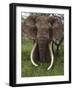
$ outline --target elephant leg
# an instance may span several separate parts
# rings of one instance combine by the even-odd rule
[[[59,49],[60,45],[55,42],[53,42],[52,47],[53,52],[54,56],[57,56],[59,53]]]
[[[56,51],[56,55],[60,54],[59,53],[59,46],[61,45],[57,45]]]
[[[46,55],[46,63],[50,63],[51,58],[50,51],[47,47],[47,49],[46,52],[47,50]]]
[[[64,36],[63,36],[57,45],[57,49],[56,50],[57,54],[59,54],[60,45],[61,45],[64,39]]]

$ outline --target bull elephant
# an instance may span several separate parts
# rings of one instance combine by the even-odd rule
[[[31,61],[34,66],[38,66],[39,63],[50,63],[50,64],[47,70],[50,70],[51,66],[52,67],[54,60],[53,46],[52,48],[53,44],[54,41],[55,43],[61,39],[61,36],[63,32],[63,25],[60,18],[56,16],[49,16],[41,15],[37,16],[33,15],[34,16],[29,16],[25,19],[23,24],[22,25],[22,31],[27,34],[27,35],[31,40],[32,38],[33,44],[33,48],[32,48],[30,57]]]

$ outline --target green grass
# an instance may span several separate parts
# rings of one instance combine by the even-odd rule
[[[53,67],[48,71],[47,68],[49,65],[48,63],[41,64],[37,67],[33,66],[30,60],[30,54],[32,47],[32,41],[28,39],[24,40],[23,38],[22,43],[22,52],[21,50],[22,55],[22,59],[20,60],[22,60],[21,67],[21,76],[24,77],[29,77],[42,76],[53,76],[57,75],[55,76],[60,75],[64,75],[64,55],[63,46],[61,46],[59,53],[59,55],[56,55],[55,58]]]

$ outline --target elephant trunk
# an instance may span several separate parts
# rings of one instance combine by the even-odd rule
[[[47,58],[49,62],[50,57],[51,56],[47,54],[49,54],[48,51],[49,53],[48,44],[48,40],[43,40],[45,39],[41,40],[38,40],[38,44],[39,52],[39,61],[43,63],[48,61],[47,60]],[[47,57],[48,55],[48,59]]]
[[[39,61],[43,63],[44,62],[46,62],[46,60],[51,60],[51,62],[48,68],[46,69],[49,70],[50,70],[53,65],[54,59],[54,57],[52,49],[52,43],[53,42],[49,43],[49,47],[48,49],[48,44],[47,40],[42,40],[41,43],[38,39],[38,43],[36,43],[34,43],[31,53],[31,56],[30,56],[32,64],[35,66],[37,66],[39,65],[35,63],[33,59],[33,54],[37,45],[38,44],[39,54]],[[47,57],[48,55],[48,59]]]

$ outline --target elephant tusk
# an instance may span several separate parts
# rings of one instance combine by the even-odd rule
[[[49,46],[50,51],[51,55],[51,63],[47,70],[50,70],[52,66],[54,61],[54,57],[52,49],[52,41]]]
[[[34,66],[39,66],[34,62],[33,57],[33,53],[36,47],[37,43],[35,43],[32,49],[30,57],[31,59],[31,61]]]

